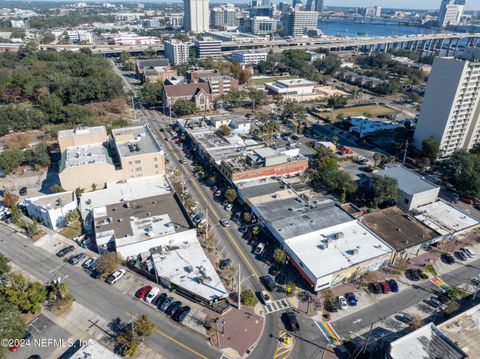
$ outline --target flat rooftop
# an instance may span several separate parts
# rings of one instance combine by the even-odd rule
[[[100,144],[93,144],[91,145],[85,145],[67,148],[62,154],[61,162],[60,167],[60,172],[64,170],[65,168],[82,166],[91,164],[102,163],[109,163],[113,165],[113,161],[110,156],[107,149],[104,145]]]
[[[441,235],[415,219],[414,217],[408,214],[397,207],[392,207],[367,214],[363,216],[362,223],[396,250],[399,251],[441,236]]]
[[[315,277],[320,278],[339,271],[343,269],[351,267],[363,262],[386,254],[392,252],[392,248],[361,224],[352,218],[349,222],[338,223],[328,220],[324,223],[325,227],[319,230],[312,230],[304,233],[301,237],[286,239],[285,244],[296,254],[303,265],[310,270]]]
[[[300,86],[313,86],[317,83],[312,81],[304,79],[295,79],[283,80],[279,79],[281,80],[276,80],[275,82],[269,83],[269,85],[282,88],[288,88]]]
[[[467,354],[456,344],[451,340],[438,328],[432,323],[430,323],[390,343],[390,350],[389,354],[392,359],[420,359],[431,358],[454,359],[464,359],[468,358]],[[476,356],[470,356],[470,358],[474,358]]]
[[[439,187],[428,181],[421,176],[413,172],[402,166],[398,165],[388,165],[382,170],[375,173],[378,175],[392,177],[397,179],[399,189],[404,192],[411,195],[435,189]]]
[[[464,230],[471,227],[479,225],[480,223],[477,219],[455,207],[452,205],[441,200],[439,200],[433,203],[418,207],[414,210],[415,218],[433,230],[443,235]]]
[[[81,359],[92,358],[113,359],[120,359],[121,357],[115,354],[103,346],[93,339],[89,339],[87,343],[83,345],[72,355],[67,358],[72,359]]]
[[[104,126],[96,126],[94,127],[81,127],[73,129],[62,130],[58,131],[58,137],[69,137],[79,135],[84,135],[96,133],[106,133],[106,130]]]
[[[354,219],[346,212],[335,204],[333,200],[324,198],[314,199],[307,202],[299,197],[293,197],[279,200],[275,199],[271,201],[258,204],[256,206],[262,218],[270,223],[280,234],[284,240],[295,237],[300,236],[326,228],[351,221]]]
[[[439,325],[439,329],[462,349],[466,353],[472,358],[480,358],[480,304],[470,309]]]
[[[133,127],[117,129],[113,129],[112,132],[120,157],[125,157],[158,152],[162,152],[163,148],[155,138],[150,129],[146,126],[136,126],[138,127]]]
[[[51,209],[60,208],[64,205],[70,203],[75,200],[75,194],[72,190],[67,192],[63,192],[29,198],[28,200],[32,203],[37,206]]]
[[[163,195],[116,203],[94,209],[95,230],[98,237],[102,237],[102,233],[112,233],[114,234],[117,247],[142,241],[169,234],[185,231],[191,228],[189,223],[176,198],[171,194]]]
[[[115,183],[107,183],[107,188],[90,192],[83,193],[80,199],[80,209],[82,217],[85,220],[88,214],[93,208],[106,206],[111,204],[140,199],[154,196],[158,196],[166,194],[173,193],[173,191],[164,175],[157,175],[145,177],[135,178]]]
[[[212,264],[205,254],[196,236],[196,231],[185,232],[185,236],[175,243],[170,243],[151,255],[158,277],[163,277],[169,281],[208,301],[212,301],[216,299],[227,298],[228,293]]]

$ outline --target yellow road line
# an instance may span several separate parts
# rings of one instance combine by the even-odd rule
[[[225,232],[230,241],[237,251],[237,253],[241,256],[248,268],[251,274],[258,278],[260,275],[251,264],[230,232],[227,229]],[[202,189],[198,185],[195,181],[190,181],[200,195],[203,199],[205,203],[209,204],[209,200],[205,196]],[[179,161],[178,154],[177,156],[176,150],[173,149],[173,144],[171,144],[167,141],[165,141],[170,149],[171,153],[176,160]],[[211,207],[211,211],[217,221],[219,221],[221,218],[216,210],[213,205],[209,207]],[[182,167],[184,172],[188,173],[188,168],[184,165],[179,163],[180,167]]]
[[[200,358],[204,359],[208,359],[208,357],[198,352],[192,348],[185,344],[179,341],[163,332],[156,328],[155,331],[159,334],[166,338],[185,349],[190,352],[194,354]]]
[[[273,359],[287,359],[289,356],[295,345],[295,339],[294,337],[290,337],[291,343],[287,348],[284,343],[280,342],[278,343],[274,354]],[[281,330],[279,334],[279,338],[282,338],[289,334],[285,330]]]

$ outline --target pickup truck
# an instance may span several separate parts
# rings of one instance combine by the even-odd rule
[[[294,332],[299,330],[300,328],[298,321],[294,312],[290,311],[286,312],[286,315],[289,326],[290,331],[292,331]]]

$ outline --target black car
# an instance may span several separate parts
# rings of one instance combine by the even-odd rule
[[[467,255],[462,251],[456,251],[455,250],[454,255],[462,261],[467,261],[468,259]]]
[[[418,270],[416,269],[408,269],[405,273],[407,278],[413,281],[419,281],[420,279],[420,275]]]
[[[173,317],[173,320],[179,322],[183,321],[190,311],[192,309],[188,306],[184,306],[178,310],[177,311]]]
[[[438,295],[437,298],[442,304],[446,304],[450,302],[451,299],[449,295],[445,293],[442,293]]]
[[[165,312],[167,315],[171,315],[172,317],[175,315],[176,311],[178,311],[182,305],[183,304],[179,301],[176,301],[170,305]]]
[[[171,304],[172,304],[174,300],[173,297],[167,297],[163,302],[158,308],[160,310],[166,312],[166,311]]]
[[[293,311],[289,311],[285,313],[287,319],[289,330],[294,332],[299,330],[300,328],[298,321],[294,312]]]
[[[27,187],[21,187],[19,191],[19,195],[24,196],[25,194],[26,196],[28,192]]]
[[[91,278],[96,279],[100,278],[103,274],[104,273],[98,270],[94,270],[90,275]]]
[[[369,291],[374,294],[378,294],[382,293],[382,288],[379,283],[374,282],[370,282],[368,286]]]
[[[152,300],[152,304],[158,307],[160,306],[167,297],[167,295],[166,293],[162,293],[158,295]]]
[[[277,288],[277,286],[274,280],[269,276],[268,275],[260,277],[260,279],[263,284],[268,291],[275,291]]]
[[[333,313],[338,311],[339,310],[338,305],[335,300],[329,300],[331,301],[326,301],[324,305],[326,310]]]
[[[231,260],[229,259],[224,259],[220,261],[219,268],[222,270],[224,270],[228,268],[231,264]]]
[[[283,285],[287,283],[288,276],[287,272],[282,272],[278,274],[275,279],[278,284]]]
[[[269,270],[269,274],[273,275],[271,276],[276,276],[279,272],[279,268],[276,266],[271,266]]]
[[[450,265],[451,264],[455,263],[455,260],[453,256],[447,253],[442,253],[441,256],[441,260],[445,263]]]
[[[73,251],[76,248],[72,245],[70,246],[65,247],[56,253],[57,256],[59,257],[63,257],[67,254]]]

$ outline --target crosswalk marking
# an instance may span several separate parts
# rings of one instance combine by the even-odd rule
[[[285,299],[281,299],[279,300],[274,301],[270,304],[266,305],[264,305],[265,314],[268,314],[287,309],[291,307],[291,304]]]

